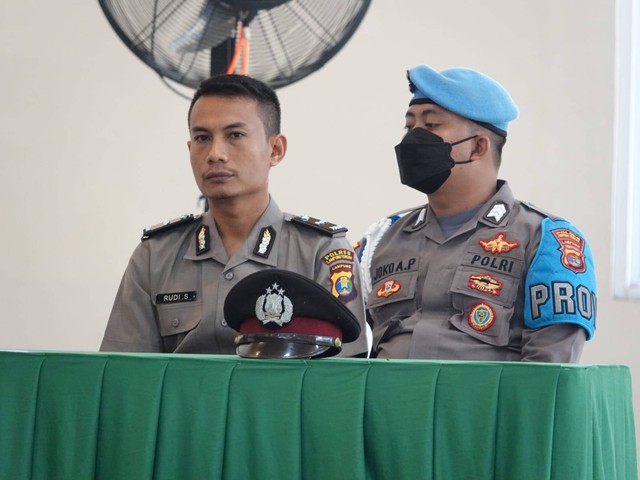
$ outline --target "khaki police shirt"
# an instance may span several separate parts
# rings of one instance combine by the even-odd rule
[[[306,276],[331,290],[331,256],[324,257],[337,250],[349,250],[353,259],[353,284],[358,294],[346,304],[359,320],[363,332],[356,341],[344,344],[340,356],[353,356],[368,352],[364,321],[365,317],[358,270],[353,249],[342,232],[334,235],[291,222],[292,215],[283,214],[272,198],[269,206],[254,227],[240,250],[230,259],[227,254],[210,213],[205,213],[200,220],[172,228],[141,242],[134,251],[121,282],[106,329],[100,351],[235,354],[234,338],[239,333],[227,326],[223,313],[224,301],[230,289],[243,278],[254,272],[266,268],[279,268],[293,271]],[[203,225],[209,228],[208,250],[204,252],[204,238],[198,237]],[[263,233],[268,227],[272,238],[265,243]],[[340,255],[342,263],[346,255]]]
[[[539,329],[526,329],[523,319],[525,299],[524,280],[540,241],[540,226],[545,214],[514,198],[506,182],[499,181],[498,193],[479,209],[477,214],[448,239],[444,239],[437,219],[428,207],[402,212],[379,223],[383,234],[377,233],[374,225],[356,249],[362,261],[362,275],[368,312],[373,330],[373,355],[382,358],[412,358],[466,360],[575,362],[579,359],[586,336],[582,326],[566,323],[559,323]],[[502,241],[502,252],[490,250]]]

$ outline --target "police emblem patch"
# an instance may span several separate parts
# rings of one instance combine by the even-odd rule
[[[210,250],[210,246],[209,227],[206,225],[201,225],[199,229],[196,232],[196,255],[200,255],[205,253]]]
[[[293,310],[293,305],[290,299],[284,293],[284,289],[279,286],[277,282],[266,288],[265,294],[259,296],[256,302],[255,307],[256,317],[266,326],[273,323],[280,327],[291,321]]]
[[[335,297],[345,301],[352,299],[355,293],[355,289],[352,280],[353,273],[350,269],[340,268],[332,272],[331,278],[332,284],[331,292]]]
[[[468,322],[471,327],[472,328],[477,331],[485,331],[493,325],[495,321],[495,313],[492,307],[488,304],[484,302],[479,302],[470,311],[468,315]]]
[[[506,239],[506,232],[499,232],[493,239],[487,240],[479,240],[479,244],[481,245],[484,250],[490,253],[495,253],[499,254],[508,252],[519,245],[519,242],[511,242]]]
[[[560,246],[559,250],[562,252],[561,262],[564,267],[576,273],[584,273],[586,270],[586,265],[584,255],[584,241],[580,236],[568,229],[557,229],[551,231]]]
[[[499,296],[501,292],[503,286],[503,282],[495,278],[489,274],[473,274],[469,276],[468,282],[468,286],[473,289],[485,293],[490,294],[494,296]]]
[[[376,295],[380,298],[387,298],[396,293],[401,289],[401,284],[392,279],[385,281],[383,285],[377,290]]]
[[[354,252],[348,249],[336,249],[329,252],[323,256],[323,262],[330,267],[331,292],[333,296],[339,299],[344,303],[348,302],[357,296],[357,292],[352,280],[353,272]]]

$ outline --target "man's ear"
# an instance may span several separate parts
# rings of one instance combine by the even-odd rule
[[[286,153],[287,147],[287,140],[285,136],[281,134],[277,134],[270,139],[271,151],[270,165],[275,166],[279,164],[283,159]]]
[[[479,135],[474,139],[474,148],[469,159],[473,160],[477,160],[489,154],[490,148],[490,138],[485,135]]]

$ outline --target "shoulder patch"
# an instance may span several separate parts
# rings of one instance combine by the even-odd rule
[[[290,222],[312,228],[326,235],[333,236],[341,233],[345,233],[349,230],[346,227],[305,215],[295,216],[290,219]]]
[[[582,326],[587,331],[587,340],[592,338],[596,325],[597,295],[597,285],[593,259],[590,248],[581,232],[568,221],[545,218],[540,226],[542,230],[540,243],[525,280],[525,298],[524,323],[527,328],[535,329],[561,323],[570,323]]]
[[[179,226],[189,224],[199,219],[204,215],[200,214],[196,215],[192,214],[186,214],[179,217],[169,220],[163,222],[144,229],[141,239],[142,241],[147,240],[160,233],[170,230]]]

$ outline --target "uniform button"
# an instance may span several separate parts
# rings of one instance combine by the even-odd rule
[[[177,318],[173,318],[171,322],[171,325],[175,328],[177,328],[179,326],[180,320]]]
[[[221,324],[226,327],[227,325],[227,323],[225,319],[222,319]]]
[[[233,272],[228,272],[225,274],[225,278],[228,280],[229,280],[233,279],[234,275]]]

